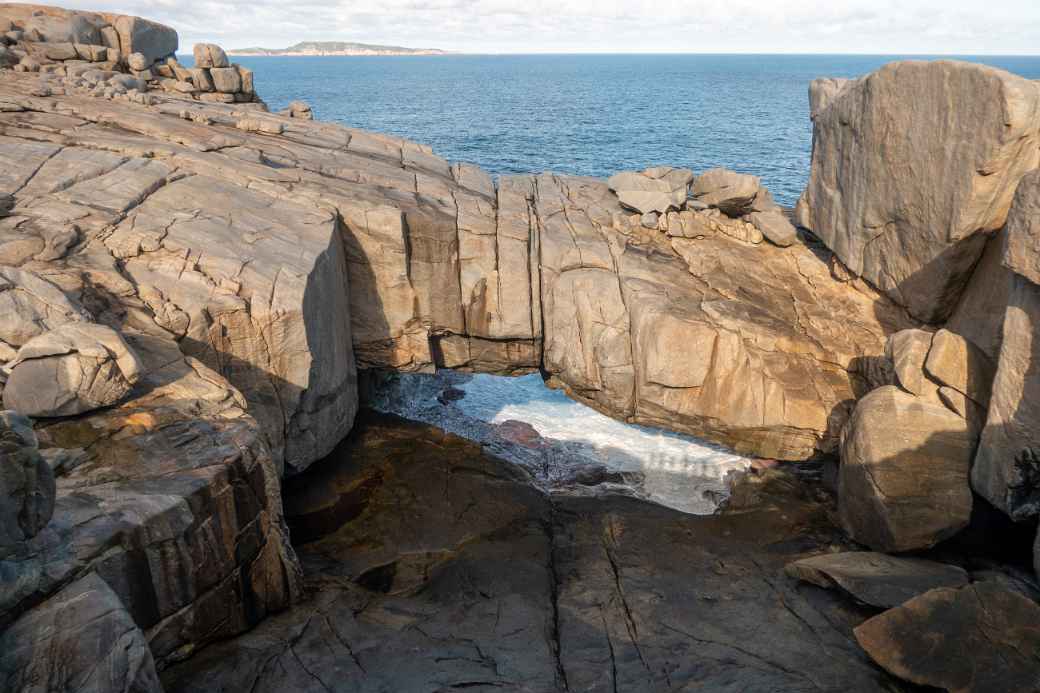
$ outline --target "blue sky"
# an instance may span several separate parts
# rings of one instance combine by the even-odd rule
[[[467,52],[664,52],[1040,54],[1040,1],[1036,0],[773,0],[327,0],[65,0],[63,6],[137,14],[168,23],[180,31],[183,50],[198,41],[214,41],[228,48],[256,45],[280,48],[300,40],[344,40],[439,48]]]

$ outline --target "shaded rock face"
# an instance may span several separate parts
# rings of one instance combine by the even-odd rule
[[[7,691],[41,690],[120,691],[127,693],[158,693],[162,690],[147,640],[117,596],[101,578],[91,573],[64,588],[42,608],[32,611],[7,629],[0,638],[0,685]]]
[[[955,693],[1001,691],[1026,693],[1040,688],[1040,670],[1037,666],[1037,658],[1040,653],[1040,635],[1036,627],[1040,609],[1033,600],[989,582],[980,582],[957,589],[941,588],[930,591],[867,621],[855,629],[856,639],[877,663],[895,675],[917,684],[935,687]]]
[[[315,593],[313,600],[267,622],[245,636],[212,647],[162,674],[167,692],[223,690],[446,690],[464,688],[524,691],[704,689],[754,691],[852,691],[901,690],[901,685],[870,665],[851,639],[851,629],[863,616],[824,590],[806,591],[779,575],[784,561],[841,538],[826,522],[826,506],[811,490],[781,474],[771,472],[737,495],[752,501],[718,517],[694,517],[635,500],[600,494],[584,498],[547,497],[534,490],[517,469],[482,454],[477,446],[421,425],[366,414],[336,457],[289,481],[285,497],[292,526],[311,528],[313,540],[299,548]]]
[[[952,61],[893,63],[861,79],[845,82],[829,81],[812,90],[814,135],[810,180],[800,205],[800,219],[856,274],[872,283],[924,322],[940,323],[950,315],[986,243],[987,234],[1003,227],[1018,180],[1040,162],[1040,89],[1036,83],[990,67]],[[950,117],[942,129],[931,126],[937,111]],[[966,142],[964,147],[948,147],[950,141]]]
[[[39,453],[37,439],[29,419],[12,411],[0,411],[0,557],[4,556],[21,542],[36,536],[48,523],[53,513],[55,498],[55,486],[54,475],[50,467]]]
[[[966,526],[971,516],[972,499],[968,477],[977,439],[965,420],[943,406],[928,403],[893,386],[884,386],[873,391],[859,401],[843,434],[839,475],[839,510],[842,523],[852,538],[876,550],[897,552],[930,547]]]

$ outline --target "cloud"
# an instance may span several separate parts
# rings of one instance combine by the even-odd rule
[[[1037,54],[1036,36],[1040,34],[1040,4],[1032,0],[1007,0],[987,4],[972,0],[819,0],[616,0],[435,0],[308,0],[291,3],[280,0],[66,0],[65,6],[137,14],[170,24],[179,30],[185,49],[197,41],[214,41],[231,48],[252,45],[280,47],[302,40],[341,40],[437,47],[472,52],[700,52]]]

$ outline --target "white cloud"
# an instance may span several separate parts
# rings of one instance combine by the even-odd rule
[[[999,0],[994,4],[973,0],[751,0],[508,0],[307,0],[291,3],[279,0],[66,0],[65,6],[139,14],[177,27],[184,49],[198,41],[214,41],[230,48],[257,44],[276,48],[302,40],[345,40],[436,47],[473,52],[667,52],[1035,54],[1040,51],[1040,4],[1032,0]]]

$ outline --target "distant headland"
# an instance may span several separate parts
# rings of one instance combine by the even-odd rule
[[[430,48],[411,48],[396,46],[376,45],[352,42],[330,41],[309,41],[300,42],[286,48],[277,49],[254,47],[227,50],[227,54],[242,56],[381,56],[404,55],[447,55],[447,51]]]

